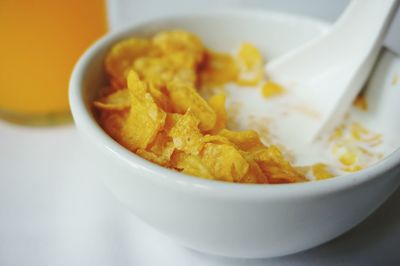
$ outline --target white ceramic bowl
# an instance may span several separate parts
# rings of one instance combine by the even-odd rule
[[[103,68],[104,57],[111,45],[124,38],[132,36],[148,36],[158,31],[176,28],[184,28],[198,34],[204,41],[207,46],[217,50],[232,50],[245,40],[254,43],[270,59],[310,39],[325,30],[327,26],[321,22],[297,16],[255,11],[241,10],[179,16],[153,20],[106,36],[93,45],[81,58],[75,68],[70,83],[70,103],[76,126],[93,148],[93,156],[97,158],[99,167],[103,167],[105,182],[114,195],[139,218],[183,245],[204,252],[226,256],[255,258],[279,256],[297,252],[316,246],[334,238],[358,224],[376,209],[400,184],[399,173],[400,151],[396,151],[390,156],[372,167],[353,174],[323,181],[298,184],[266,185],[235,184],[208,180],[189,176],[160,167],[141,158],[122,147],[104,132],[93,117],[91,109],[91,102],[96,92],[105,83],[105,74]]]

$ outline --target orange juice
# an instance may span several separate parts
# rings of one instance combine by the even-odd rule
[[[33,1],[25,0],[0,0],[0,116],[16,116],[37,117],[42,115],[68,113],[68,82],[73,66],[80,55],[92,42],[105,33],[107,28],[106,24],[105,3],[101,0],[37,0]]]

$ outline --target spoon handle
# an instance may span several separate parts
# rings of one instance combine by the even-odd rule
[[[397,9],[396,13],[393,18],[386,36],[384,42],[385,47],[400,56],[400,9],[398,6]]]
[[[336,49],[345,45],[349,49],[356,49],[359,47],[366,47],[366,44],[370,44],[370,49],[378,42],[375,40],[380,40],[386,32],[388,24],[390,23],[397,7],[399,5],[400,1],[396,0],[382,0],[378,1],[374,0],[352,0],[345,11],[334,25],[327,41],[335,41],[331,45],[336,47]],[[352,38],[351,42],[341,40],[337,37]]]

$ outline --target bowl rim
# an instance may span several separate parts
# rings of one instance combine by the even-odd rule
[[[113,139],[104,131],[91,114],[91,108],[87,108],[83,95],[84,89],[82,85],[90,62],[98,55],[98,51],[125,36],[130,32],[138,28],[167,20],[209,16],[239,16],[245,19],[251,19],[255,16],[270,17],[287,20],[292,19],[299,20],[303,23],[308,23],[317,28],[323,33],[327,29],[329,24],[321,20],[304,16],[274,11],[260,10],[242,8],[240,9],[233,8],[223,10],[187,12],[183,14],[175,14],[144,20],[105,35],[88,48],[79,59],[74,68],[71,77],[69,87],[69,98],[71,110],[76,126],[87,138],[91,142],[102,150],[110,154],[131,167],[146,172],[146,178],[150,178],[155,182],[191,193],[197,193],[217,197],[244,198],[288,198],[326,194],[349,189],[376,178],[385,178],[380,176],[400,164],[400,149],[398,148],[383,159],[371,166],[354,173],[338,176],[334,178],[323,180],[300,183],[282,184],[247,184],[205,179],[184,174],[158,165],[146,160],[125,148]]]

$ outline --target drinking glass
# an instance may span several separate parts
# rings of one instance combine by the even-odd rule
[[[30,125],[47,125],[63,123],[70,120],[67,94],[69,77],[76,61],[82,52],[95,40],[106,32],[107,28],[105,2],[100,0],[0,0],[0,118],[13,122]]]

